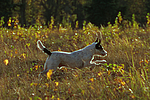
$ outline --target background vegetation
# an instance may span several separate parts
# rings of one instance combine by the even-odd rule
[[[102,99],[110,100],[133,99],[146,100],[150,99],[150,26],[150,16],[148,12],[150,12],[150,0],[0,0],[0,47],[1,45],[0,54],[0,100],[12,100],[16,99],[21,100],[73,100],[83,99],[81,100]],[[47,75],[43,76],[41,80],[38,79],[38,74],[43,70],[43,66],[47,56],[40,51],[36,46],[36,41],[40,39],[44,44],[48,48],[52,51],[67,51],[69,52],[77,50],[86,46],[95,41],[96,37],[101,38],[104,49],[108,52],[108,56],[104,58],[97,57],[95,60],[106,59],[107,63],[95,66],[94,68],[90,67],[79,69],[62,68],[57,70],[57,72],[52,74],[51,69]]]
[[[56,26],[60,26],[58,25],[61,24],[66,27],[65,23],[67,22],[71,23],[72,28],[75,28],[75,22],[78,21],[79,23],[79,28],[82,28],[85,19],[86,22],[90,22],[98,26],[102,25],[106,25],[107,27],[107,23],[110,22],[113,24],[115,23],[114,21],[118,12],[122,12],[122,17],[127,21],[132,21],[132,14],[135,14],[135,21],[137,21],[142,26],[146,24],[146,20],[145,17],[150,11],[150,1],[148,0],[1,0],[0,3],[0,17],[4,17],[4,22],[3,26],[11,27],[7,24],[10,19],[13,20],[17,18],[22,27],[28,27],[31,25],[39,24],[48,26],[51,21],[51,16],[53,16],[54,20]]]
[[[0,38],[0,47],[1,45],[0,54],[0,96],[0,100],[12,100],[16,99],[21,100],[51,100],[49,99],[58,100],[80,100],[78,99],[86,100],[96,99],[117,100],[127,100],[131,99],[148,100],[150,97],[150,44],[150,18],[148,14],[146,17],[147,19],[145,28],[139,27],[139,24],[135,20],[135,15],[132,15],[132,21],[125,23],[123,18],[119,12],[115,20],[115,24],[108,23],[107,27],[102,26],[99,28],[91,23],[87,23],[84,21],[82,29],[78,29],[80,23],[76,20],[75,29],[73,30],[69,22],[65,22],[66,27],[63,27],[61,23],[57,26],[54,24],[55,22],[53,17],[51,17],[51,23],[47,24],[50,27],[42,26],[39,21],[34,27],[30,26],[29,28],[23,28],[18,25],[19,20],[15,17],[16,20],[9,19],[7,25],[13,29],[8,29],[2,26],[5,22],[4,18],[1,19]],[[57,70],[57,72],[52,75],[51,70],[48,72],[47,76],[42,77],[42,81],[38,79],[38,75],[43,69],[43,65],[47,56],[36,47],[36,42],[39,38],[44,44],[44,45],[52,51],[58,50],[59,51],[72,51],[77,50],[86,46],[90,44],[95,41],[96,37],[102,38],[102,44],[104,48],[108,53],[108,57],[102,58],[107,60],[107,63],[100,65],[96,66],[93,68],[90,67],[79,69],[62,68]],[[101,57],[96,59],[102,59]]]

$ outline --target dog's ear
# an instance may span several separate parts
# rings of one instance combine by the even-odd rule
[[[97,38],[95,42],[98,42],[99,39]]]
[[[102,46],[100,45],[101,41],[101,39],[97,39],[100,40],[96,43],[95,48],[98,49],[102,49]]]
[[[101,44],[101,39],[99,39],[99,44]]]
[[[99,46],[100,45],[100,41],[95,45]]]

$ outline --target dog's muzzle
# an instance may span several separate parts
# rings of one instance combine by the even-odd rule
[[[101,53],[101,55],[105,57],[106,55],[107,57],[107,51],[103,50]]]

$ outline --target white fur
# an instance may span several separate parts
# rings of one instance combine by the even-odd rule
[[[37,42],[37,47],[41,50],[43,50],[45,47],[39,39]]]
[[[67,52],[57,51],[53,51],[51,55],[49,55],[44,65],[44,71],[40,73],[47,73],[49,69],[53,69],[54,71],[58,68],[57,67],[65,66],[73,68],[78,67],[76,68],[81,68],[89,66],[95,66],[95,63],[92,63],[92,61],[95,55],[100,55],[107,56],[107,52],[102,48],[103,49],[96,49],[95,46],[97,43],[98,42],[94,42],[90,45],[89,45],[82,49],[72,52]],[[45,47],[39,39],[37,42],[37,47],[41,50],[43,50],[44,47],[45,49]]]

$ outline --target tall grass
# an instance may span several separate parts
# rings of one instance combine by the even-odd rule
[[[150,58],[150,28],[148,22],[146,28],[139,27],[138,23],[133,20],[132,22],[123,23],[122,18],[120,14],[118,14],[118,20],[117,18],[114,25],[108,23],[108,27],[103,27],[99,28],[90,23],[84,25],[83,29],[73,29],[69,26],[64,28],[60,25],[58,29],[51,23],[49,28],[38,25],[34,27],[29,27],[28,29],[19,27],[19,25],[14,28],[13,30],[1,27],[0,30],[0,47],[1,45],[0,54],[0,70],[0,100],[12,100],[16,99],[23,100],[51,100],[49,99],[58,100],[78,100],[80,99],[85,100],[85,99],[89,100],[93,99],[120,100],[133,99],[146,100],[150,99]],[[86,46],[90,44],[95,41],[96,37],[101,37],[102,33],[102,44],[104,48],[108,53],[108,57],[102,58],[107,60],[107,63],[97,66],[93,68],[89,67],[80,69],[73,69],[67,68],[58,69],[56,73],[49,77],[51,78],[43,77],[41,81],[38,80],[38,75],[43,69],[43,65],[47,57],[47,56],[37,49],[36,42],[39,38],[44,43],[46,47],[53,51],[57,50],[60,51],[72,51],[77,50]],[[148,16],[147,18],[149,22]]]

